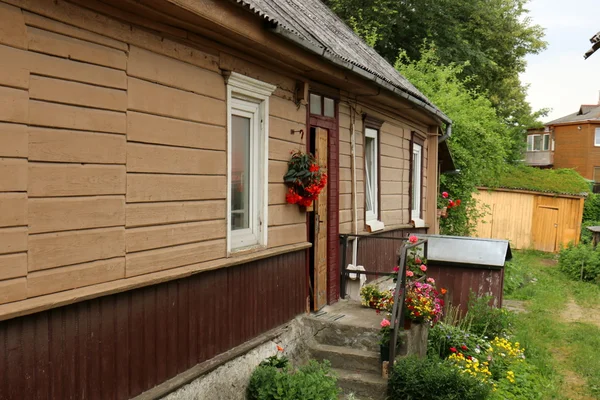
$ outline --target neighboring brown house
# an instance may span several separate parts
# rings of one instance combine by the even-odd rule
[[[306,311],[339,301],[340,233],[362,233],[381,228],[384,235],[405,236],[410,232],[435,232],[438,171],[438,144],[449,137],[451,120],[318,1],[284,0],[135,0],[0,0],[0,398],[123,399],[134,397],[199,364],[256,337]],[[286,187],[283,181],[291,151],[312,151],[328,167],[329,183],[311,212],[286,203]],[[369,249],[375,255],[383,252],[375,245]]]
[[[580,109],[574,113],[547,123],[545,134],[551,134],[549,140],[554,142],[553,153],[553,168],[572,168],[578,171],[584,178],[600,183],[600,104],[596,105],[581,105]]]

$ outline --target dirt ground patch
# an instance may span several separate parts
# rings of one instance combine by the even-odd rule
[[[580,375],[569,369],[563,369],[561,372],[563,376],[563,385],[562,383],[563,392],[567,395],[569,400],[595,400],[595,398],[586,394],[586,389],[587,383]],[[571,357],[567,348],[557,348],[556,352],[554,356],[561,364],[565,365],[570,357]]]
[[[540,262],[543,265],[549,267],[555,267],[558,263],[559,262],[555,259],[541,259]]]
[[[568,323],[575,322],[579,322],[592,324],[600,328],[600,309],[596,308],[587,308],[585,309],[580,306],[571,298],[567,303],[561,315],[563,321]]]

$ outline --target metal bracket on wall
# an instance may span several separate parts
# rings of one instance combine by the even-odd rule
[[[304,132],[304,130],[303,129],[297,130],[291,129],[291,134],[294,135],[295,133],[299,133],[301,136],[301,140],[303,140]]]

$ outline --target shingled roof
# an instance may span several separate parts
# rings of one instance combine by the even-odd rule
[[[588,121],[595,121],[600,122],[600,104],[595,105],[581,105],[579,111],[546,123],[547,126],[565,124],[581,122]]]
[[[336,64],[374,81],[378,85],[392,91],[399,96],[407,99],[436,115],[445,122],[450,123],[450,119],[440,110],[423,94],[372,48],[359,37],[338,17],[323,3],[318,0],[233,0],[272,24],[274,31],[306,49],[318,54]]]

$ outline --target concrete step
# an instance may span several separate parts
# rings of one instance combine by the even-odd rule
[[[379,347],[378,343],[379,339],[379,328],[371,328],[349,325],[310,317],[306,319],[313,327],[315,333],[314,338],[318,343],[336,346],[343,346],[361,350],[379,352]]]
[[[385,400],[387,397],[387,380],[383,378],[378,374],[368,372],[334,368],[333,370],[336,374],[338,378],[337,384],[342,390],[345,396],[346,395],[353,393],[357,399],[364,400]]]
[[[354,371],[362,371],[380,374],[381,370],[380,360],[380,356],[379,352],[369,351],[347,347],[328,345],[314,342],[309,345],[310,356],[320,361],[328,359],[332,367]]]

